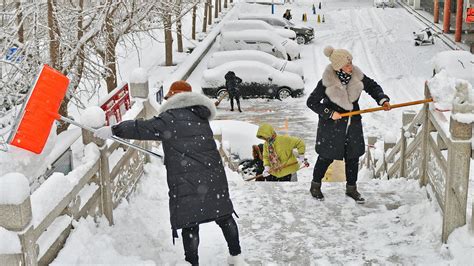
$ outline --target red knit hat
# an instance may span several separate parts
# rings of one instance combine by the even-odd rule
[[[185,92],[191,92],[192,90],[192,88],[190,84],[185,81],[181,80],[180,80],[172,83],[168,92],[165,96],[164,99],[167,99],[172,96],[178,93]]]

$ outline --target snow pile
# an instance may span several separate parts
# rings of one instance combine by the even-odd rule
[[[432,61],[435,72],[439,73],[443,70],[447,71],[449,76],[455,77],[469,81],[474,86],[474,55],[467,51],[455,50],[457,51],[444,51],[439,53],[434,57]]]
[[[24,202],[26,198],[30,195],[29,182],[23,174],[19,173],[10,173],[0,177],[0,204],[6,204],[19,205]]]
[[[103,126],[106,122],[105,112],[98,106],[90,106],[83,112],[81,116],[81,120],[82,124],[93,128],[98,128]]]
[[[61,173],[53,173],[31,196],[33,220],[33,225],[38,226],[44,219],[57,205],[74,187],[78,183],[85,173],[87,173],[99,158],[100,154],[96,144],[90,143],[85,148],[83,161],[81,165],[76,168],[66,176]]]
[[[43,174],[48,166],[45,162],[45,158],[47,158],[51,152],[55,144],[57,136],[56,133],[56,127],[54,123],[53,125],[50,134],[43,150],[41,154],[36,154],[26,150],[10,145],[8,145],[8,152],[0,151],[0,176],[4,175],[8,173],[15,172],[20,173],[27,177],[30,182],[35,179],[42,174]]]
[[[223,143],[224,147],[230,149],[231,153],[238,155],[240,159],[252,159],[252,145],[262,143],[262,140],[256,138],[256,133],[258,129],[258,126],[247,122],[227,120],[215,120],[211,122],[211,127],[214,133],[220,132],[222,135]]]
[[[147,72],[144,68],[135,68],[132,72],[129,78],[129,82],[132,83],[145,83],[148,81],[148,77]]]
[[[9,231],[2,227],[0,227],[0,254],[17,254],[21,253],[21,246],[20,241],[17,234],[13,232]]]
[[[99,227],[94,221],[92,217],[88,217],[86,220],[82,219],[80,221],[81,226],[75,228],[67,241],[66,247],[74,247],[74,254],[62,252],[59,253],[57,259],[50,265],[58,265],[97,264],[120,265],[155,265],[154,262],[141,260],[138,256],[122,256],[117,250],[119,247],[117,242],[113,237],[106,234],[96,235],[101,231],[108,227],[106,220]],[[96,253],[97,250],[101,250],[100,254]],[[144,242],[144,247],[148,246]]]
[[[447,243],[452,254],[454,259],[453,265],[471,265],[474,261],[474,234],[468,230],[469,224],[459,228],[452,232],[448,239]]]

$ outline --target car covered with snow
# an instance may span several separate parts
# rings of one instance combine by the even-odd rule
[[[289,29],[281,28],[274,27],[264,21],[260,20],[235,20],[233,21],[224,22],[222,27],[220,31],[221,33],[227,31],[237,31],[257,29],[258,30],[267,30],[272,31],[276,33],[284,38],[288,38],[294,40],[295,40],[296,36],[295,32]]]
[[[304,79],[303,69],[300,64],[282,59],[261,51],[253,50],[241,50],[237,51],[222,51],[213,53],[208,61],[207,68],[214,68],[220,65],[233,61],[247,60],[252,61],[257,61],[263,63],[281,71],[286,71],[294,73],[299,75]]]
[[[205,70],[203,73],[201,84],[202,90],[205,95],[215,98],[219,97],[226,93],[225,80],[225,74],[229,71],[233,71],[237,77],[242,78],[242,83],[238,86],[243,98],[273,98],[282,99],[290,97],[297,97],[302,95],[304,91],[304,83],[302,78],[298,75],[290,72],[277,70],[272,67],[260,62],[254,61],[232,61],[218,66],[214,68]]]
[[[295,32],[296,36],[296,40],[298,44],[305,44],[311,41],[314,37],[314,29],[311,27],[301,25],[297,25],[285,19],[278,17],[274,15],[256,14],[248,14],[244,15],[239,15],[238,20],[260,20],[264,21],[273,26],[282,28],[289,29]]]
[[[221,33],[219,41],[220,43],[220,48],[222,51],[241,50],[259,50],[276,56],[283,59],[294,60],[300,58],[300,48],[297,43],[289,39],[281,37],[281,36],[271,31],[265,30],[245,30],[241,31],[230,31]]]
[[[383,7],[381,8],[387,7],[391,7],[391,8],[395,7],[395,0],[374,0],[374,6],[378,8]]]

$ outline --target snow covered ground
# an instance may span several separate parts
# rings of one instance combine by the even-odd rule
[[[369,201],[364,205],[358,205],[344,196],[344,183],[327,183],[322,186],[327,201],[319,202],[310,197],[308,190],[313,168],[302,170],[297,183],[245,183],[238,174],[227,169],[231,194],[239,219],[242,249],[246,260],[252,265],[359,265],[363,264],[472,265],[474,258],[474,238],[466,226],[454,231],[446,246],[441,244],[441,214],[436,202],[427,198],[431,192],[419,187],[416,180],[370,180],[362,171],[359,184],[362,194]],[[297,1],[292,5],[276,6],[276,13],[281,14],[289,6],[297,23],[303,12],[309,14],[307,24],[315,28],[315,39],[308,45],[302,46],[302,59],[298,61],[303,65],[306,82],[306,97],[282,101],[244,100],[242,104],[244,113],[230,113],[228,101],[219,106],[218,119],[232,119],[255,123],[270,122],[282,133],[303,137],[307,145],[307,156],[313,164],[316,159],[314,143],[317,118],[306,106],[306,98],[316,85],[328,61],[321,51],[327,45],[350,50],[354,57],[354,63],[380,84],[395,103],[423,98],[423,84],[432,74],[431,58],[437,53],[449,49],[440,42],[432,46],[414,47],[411,33],[423,27],[402,8],[375,9],[370,0],[323,1],[323,9],[316,11],[325,17],[325,23],[317,24],[311,9],[312,1]],[[54,264],[136,264],[174,265],[183,261],[182,239],[172,246],[165,169],[159,160],[146,165],[146,171],[139,188],[129,202],[122,203],[114,213],[115,226],[109,227],[104,219],[98,226],[92,219],[81,220]],[[216,224],[212,223],[201,226],[200,260],[202,265],[225,265],[227,253],[226,244]],[[367,114],[363,118],[365,136],[377,136],[380,140],[399,135],[402,109],[392,111]],[[206,56],[189,79],[195,90],[199,90],[202,72],[208,63]],[[247,4],[239,7],[243,13],[270,13],[270,6]],[[361,96],[361,108],[373,107],[376,103],[366,95]],[[469,198],[472,203],[474,181],[471,177]],[[216,43],[211,52],[219,50]],[[421,107],[410,107],[415,111]],[[254,143],[248,143],[249,150]]]

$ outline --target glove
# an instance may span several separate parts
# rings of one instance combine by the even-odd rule
[[[265,166],[263,173],[262,171],[262,175],[263,177],[267,177],[271,174],[269,172],[270,168],[269,166]]]
[[[105,126],[98,129],[94,132],[94,137],[100,138],[105,140],[106,139],[111,138],[113,134],[112,131],[111,126]]]

